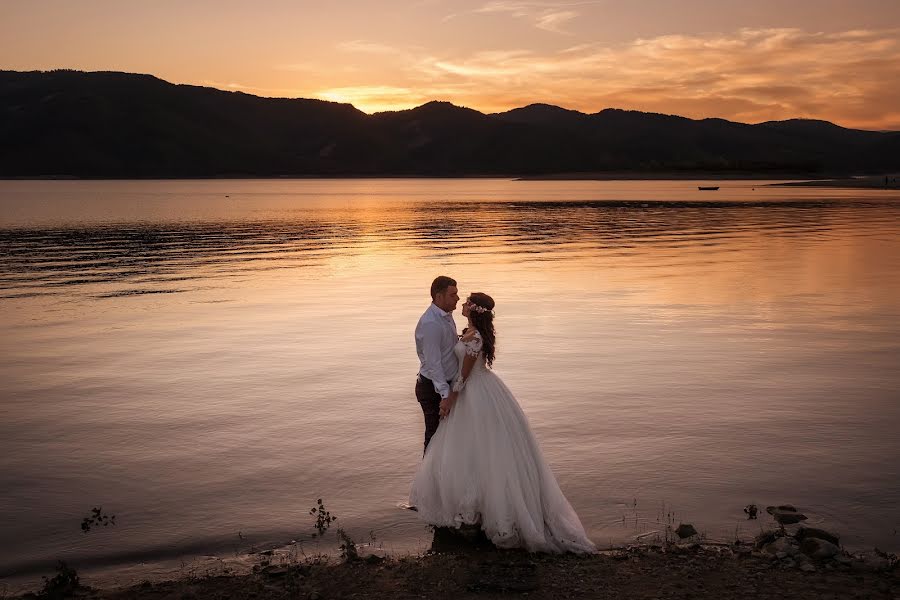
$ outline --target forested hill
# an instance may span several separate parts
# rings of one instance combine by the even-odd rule
[[[448,176],[477,175],[528,175],[614,171],[667,172],[840,173],[900,171],[900,132],[877,132],[846,129],[824,121],[790,120],[749,125],[718,119],[694,120],[676,116],[610,109],[588,114],[539,103],[499,114],[485,114],[443,102],[431,102],[410,110],[367,115],[350,105],[307,99],[266,98],[202,87],[171,84],[150,75],[62,70],[46,72],[0,71],[0,176],[150,177],[399,175]]]

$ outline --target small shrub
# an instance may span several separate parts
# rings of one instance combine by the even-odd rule
[[[337,528],[337,534],[341,542],[340,547],[340,555],[342,559],[348,562],[358,560],[359,558],[358,552],[354,541],[350,537],[342,528]]]
[[[115,515],[108,515],[102,512],[102,507],[94,507],[89,515],[82,520],[81,527],[84,534],[90,531],[92,527],[115,525]]]
[[[57,574],[52,578],[43,577],[44,582],[44,586],[41,591],[36,596],[43,600],[59,600],[71,597],[77,590],[81,588],[80,580],[76,570],[70,567],[63,561],[58,561],[56,569]]]
[[[310,509],[309,514],[317,516],[313,527],[319,532],[312,534],[312,537],[321,537],[329,528],[332,522],[338,519],[325,509],[322,499],[320,497],[317,501],[317,506]]]

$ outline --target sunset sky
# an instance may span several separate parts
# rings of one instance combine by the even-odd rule
[[[365,112],[410,108],[431,100],[444,100],[490,113],[541,101],[590,113],[612,107],[751,122],[798,117],[826,119],[848,127],[900,130],[900,0],[679,0],[522,1],[518,0],[345,0],[332,3],[282,0],[160,0],[152,1],[67,0],[0,1],[0,68],[18,70],[65,68],[149,73],[171,82],[197,84],[267,96],[318,98],[351,103]]]

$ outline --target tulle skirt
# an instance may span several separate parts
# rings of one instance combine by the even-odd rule
[[[426,454],[412,482],[410,501],[425,522],[440,527],[459,527],[463,524],[478,525],[495,545],[502,548],[523,548],[533,552],[560,552],[593,553],[597,549],[588,538],[577,515],[565,497],[544,458],[523,412],[511,392],[496,374],[484,368],[475,368],[449,416],[443,420],[430,442]]]

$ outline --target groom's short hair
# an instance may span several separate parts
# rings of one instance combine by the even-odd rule
[[[457,285],[457,282],[452,278],[445,276],[438,276],[433,281],[431,285],[431,296],[433,300],[436,295],[445,291],[448,287]]]

